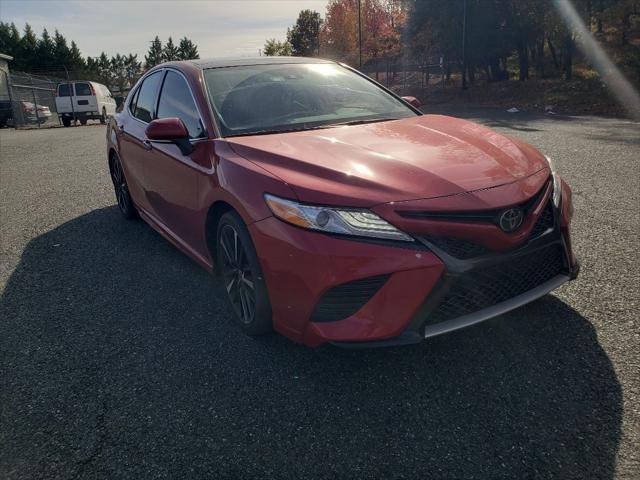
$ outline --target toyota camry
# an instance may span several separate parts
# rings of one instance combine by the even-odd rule
[[[140,217],[204,268],[219,275],[240,328],[251,336],[274,330],[311,348],[326,343],[352,347],[408,344],[481,322],[535,300],[577,276],[578,267],[569,235],[572,210],[571,190],[554,170],[551,160],[526,143],[462,119],[421,113],[417,99],[398,96],[352,68],[331,61],[307,58],[274,57],[170,62],[151,69],[135,84],[121,111],[110,120],[107,131],[108,164],[120,212],[128,219]]]

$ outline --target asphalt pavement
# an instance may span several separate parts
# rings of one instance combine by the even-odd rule
[[[274,334],[257,340],[245,337],[233,324],[229,307],[216,281],[141,221],[123,221],[117,209],[106,167],[104,126],[19,131],[0,130],[0,479],[170,478],[242,479],[247,478],[423,478],[576,478],[640,478],[640,283],[638,274],[640,218],[640,124],[618,119],[547,116],[469,110],[455,112],[532,143],[554,159],[557,169],[573,187],[576,212],[573,229],[574,244],[582,263],[581,277],[543,299],[486,323],[408,347],[350,351],[327,346],[313,351]]]

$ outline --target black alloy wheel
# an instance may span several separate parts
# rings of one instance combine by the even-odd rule
[[[272,330],[271,315],[271,309],[266,286],[255,250],[249,233],[241,218],[234,212],[227,212],[220,220],[217,232],[217,264],[225,290],[241,327],[248,335],[258,335],[266,333]]]
[[[120,160],[117,155],[113,154],[110,166],[110,171],[115,193],[119,208],[124,217],[128,219],[133,219],[139,217],[130,195]]]

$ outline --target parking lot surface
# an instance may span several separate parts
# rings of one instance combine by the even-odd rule
[[[275,335],[251,340],[236,328],[216,281],[143,223],[120,218],[106,168],[104,126],[32,131],[0,130],[1,301],[0,306],[0,479],[90,478],[408,478],[640,478],[640,295],[638,275],[640,216],[640,125],[625,120],[548,117],[468,111],[458,113],[530,142],[555,159],[557,169],[573,187],[576,212],[573,230],[575,247],[582,261],[582,276],[547,297],[502,317],[410,347],[352,351],[326,347],[313,351]]]

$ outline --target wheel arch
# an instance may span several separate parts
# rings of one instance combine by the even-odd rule
[[[228,212],[232,211],[237,213],[241,216],[237,210],[229,203],[223,200],[218,200],[211,204],[208,210],[205,222],[205,234],[207,247],[212,261],[214,274],[217,272],[216,263],[216,239],[218,223],[223,215]]]
[[[108,164],[109,172],[112,173],[112,166],[113,160],[117,153],[116,149],[112,146],[110,146],[108,152]]]

